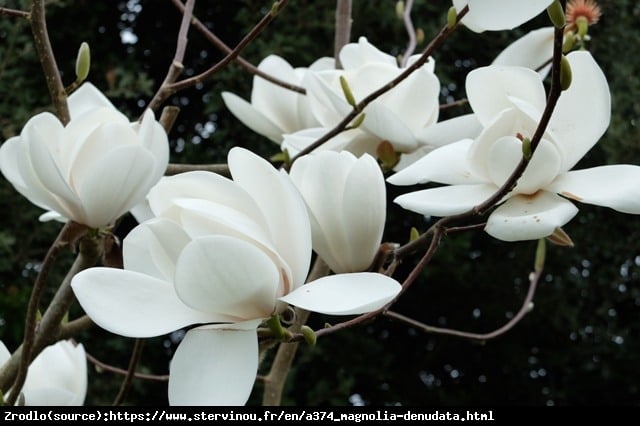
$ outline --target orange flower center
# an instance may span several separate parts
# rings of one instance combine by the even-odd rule
[[[566,20],[569,25],[575,24],[578,18],[584,17],[589,25],[597,23],[602,13],[598,4],[593,0],[568,0],[566,7]]]

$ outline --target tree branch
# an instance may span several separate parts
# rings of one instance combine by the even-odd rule
[[[93,364],[97,367],[102,370],[111,372],[117,374],[124,375],[128,375],[128,370],[121,369],[110,365],[103,362],[91,355],[87,351],[86,357],[89,362]],[[169,375],[155,375],[140,373],[134,373],[134,377],[140,379],[146,380],[155,381],[165,382],[169,380]]]
[[[118,394],[113,402],[113,406],[117,406],[121,404],[126,396],[129,390],[133,380],[135,376],[135,372],[136,368],[141,356],[144,343],[144,339],[135,339],[134,346],[127,371],[124,379]]]
[[[1,7],[0,8],[0,16],[3,15],[22,18],[30,19],[30,13],[25,11],[12,9]]]
[[[411,17],[411,10],[413,6],[413,0],[407,0],[403,13],[403,20],[409,39],[407,47],[402,57],[401,65],[405,67],[408,62],[409,57],[413,54],[417,45],[416,33]]]
[[[339,54],[342,48],[343,47],[350,42],[351,35],[352,11],[352,0],[337,0],[335,16],[334,54],[335,62],[335,69],[342,69],[342,64],[340,63]]]

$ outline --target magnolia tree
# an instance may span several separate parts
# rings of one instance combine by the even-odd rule
[[[240,57],[242,50],[289,7],[286,0],[277,1],[238,45],[230,49],[193,15],[195,0],[173,1],[183,16],[174,57],[163,82],[140,117],[126,117],[88,79],[90,64],[90,47],[82,42],[77,58],[75,82],[65,88],[48,39],[44,0],[32,0],[28,10],[0,9],[3,15],[29,19],[54,108],[35,115],[0,147],[0,170],[17,191],[44,211],[39,219],[64,222],[42,263],[26,308],[23,341],[17,349],[0,346],[0,383],[6,405],[83,404],[88,387],[85,351],[78,337],[93,324],[117,335],[142,339],[185,330],[170,364],[167,393],[172,405],[245,405],[254,387],[259,366],[265,368],[263,404],[278,405],[298,344],[322,344],[330,335],[377,317],[389,317],[426,332],[448,333],[474,339],[490,339],[512,328],[529,310],[544,264],[546,242],[568,246],[573,242],[563,228],[578,212],[579,202],[605,206],[627,214],[640,214],[640,166],[610,165],[574,171],[574,166],[598,141],[610,124],[611,103],[607,79],[588,49],[588,28],[599,19],[600,8],[590,0],[568,1],[453,0],[441,29],[418,55],[414,53],[418,35],[411,22],[412,1],[396,4],[410,36],[407,50],[397,57],[350,33],[350,0],[337,0],[335,57],[320,58],[305,68],[293,68],[285,58],[269,54],[255,68]],[[428,266],[447,234],[480,231],[504,242],[538,240],[529,291],[520,311],[503,328],[482,335],[430,326],[393,310],[395,304]],[[176,108],[164,106],[168,99],[186,88],[211,81],[217,71],[234,60],[254,74],[250,101],[228,91],[220,93],[227,108],[250,129],[279,146],[279,154],[267,159],[239,146],[229,150],[226,164],[169,164],[169,131],[179,117]],[[455,31],[508,31],[543,13],[549,14],[549,27],[530,32],[503,51],[490,66],[476,68],[466,75],[466,99],[473,113],[441,121],[439,68],[432,56]],[[413,185],[393,202],[432,221],[425,233],[407,228],[408,242],[384,241],[388,186]],[[194,25],[227,55],[200,74],[182,78],[188,34]],[[78,255],[48,306],[41,306],[41,292],[60,251],[72,250]],[[140,223],[121,241],[114,236],[122,217],[131,214]],[[305,324],[313,313],[339,316],[334,324],[316,330]],[[77,302],[85,315],[67,318]],[[132,361],[124,383],[136,376],[136,364]],[[402,262],[414,265],[408,274],[398,272]]]

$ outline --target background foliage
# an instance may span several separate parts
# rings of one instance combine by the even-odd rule
[[[301,346],[283,402],[300,405],[593,405],[637,405],[640,401],[640,281],[639,218],[603,208],[581,205],[579,215],[564,228],[575,242],[575,249],[550,247],[544,278],[535,297],[535,309],[514,329],[500,338],[482,344],[448,336],[429,335],[385,319],[321,339],[315,347]],[[74,58],[81,41],[89,42],[93,54],[90,78],[115,104],[132,118],[140,114],[161,82],[171,60],[181,16],[168,0],[88,1],[55,0],[47,3],[47,17],[52,42],[66,85],[73,80]],[[421,278],[401,300],[395,310],[430,324],[481,332],[497,329],[518,310],[527,288],[535,247],[533,242],[507,244],[478,233],[449,236]],[[577,168],[609,163],[640,163],[640,58],[640,42],[636,30],[640,17],[640,4],[630,0],[601,1],[604,14],[599,24],[591,29],[590,49],[608,77],[613,97],[613,117],[610,129]],[[173,162],[222,163],[230,146],[245,146],[267,157],[278,152],[278,146],[245,128],[225,109],[219,93],[225,89],[249,98],[252,77],[234,64],[206,83],[172,97],[169,102],[181,107],[180,117],[170,136]],[[25,306],[38,265],[61,225],[36,221],[41,211],[22,198],[4,179],[0,179],[0,337],[11,350],[21,341]],[[18,133],[28,118],[51,105],[35,52],[27,20],[0,15],[0,134],[2,141]],[[268,54],[281,55],[295,66],[306,66],[319,57],[333,55],[333,1],[296,0],[291,2],[264,33],[242,55],[256,65]],[[473,68],[489,64],[496,53],[527,30],[550,25],[545,15],[514,31],[477,35],[462,28],[436,55],[436,71],[442,82],[442,103],[464,97],[464,75]],[[402,52],[407,42],[404,26],[394,15],[395,0],[353,1],[352,41],[364,35],[376,46],[395,55]],[[231,2],[198,2],[194,14],[232,47],[272,5],[268,1],[238,0]],[[91,355],[125,369],[133,342],[95,328],[79,338]],[[389,186],[389,218],[385,241],[406,242],[411,225],[424,232],[430,222],[391,203],[400,190]],[[139,371],[166,375],[170,356],[180,338],[179,333],[147,341]],[[412,14],[415,26],[424,29],[427,42],[444,23],[449,1],[416,0]],[[222,56],[194,29],[190,30],[185,75],[200,72]],[[91,368],[87,404],[109,404],[117,393],[122,377]],[[126,404],[166,404],[166,383],[135,381]],[[51,295],[70,259],[63,258],[50,282]],[[2,6],[26,10],[26,1],[8,0]],[[319,328],[329,319],[317,316],[310,321]],[[411,258],[397,274],[401,279],[411,267]],[[468,111],[464,107],[442,113],[443,117]],[[250,403],[260,403],[259,383]]]

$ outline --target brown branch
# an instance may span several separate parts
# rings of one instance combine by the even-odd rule
[[[281,80],[259,69],[239,55],[232,60],[253,75],[256,75],[272,83],[289,90],[303,94],[306,94],[306,90],[302,87]],[[226,54],[230,54],[233,50],[206,27],[200,20],[195,17],[193,17],[191,22],[204,37],[219,50]],[[180,0],[171,0],[174,5],[180,10],[184,11],[184,6]]]
[[[313,151],[329,140],[343,131],[364,109],[368,105],[376,99],[396,86],[424,64],[438,47],[454,32],[463,16],[468,12],[468,6],[465,6],[458,14],[456,20],[456,24],[452,26],[445,25],[436,36],[423,51],[421,57],[408,67],[395,78],[391,81],[370,94],[357,104],[350,113],[346,115],[340,123],[320,138],[299,152],[296,156],[292,157],[291,162],[283,167],[288,170],[297,159]]]
[[[413,6],[413,0],[407,0],[404,10],[403,15],[403,20],[409,39],[407,47],[402,57],[402,61],[401,63],[404,68],[408,62],[408,60],[415,50],[417,43],[416,32],[413,23],[411,19],[411,10]]]
[[[86,357],[89,362],[93,364],[100,369],[106,371],[121,375],[128,375],[128,370],[121,369],[105,363],[99,360],[93,356],[86,352]],[[134,377],[140,379],[154,381],[158,381],[165,382],[169,380],[169,375],[155,375],[140,373],[134,373]]]
[[[3,15],[15,17],[30,19],[30,13],[26,11],[12,9],[1,7],[0,8],[0,15]]]
[[[530,280],[529,289],[521,307],[515,316],[500,328],[487,333],[478,333],[463,331],[455,329],[444,328],[427,325],[398,313],[391,311],[387,311],[382,314],[388,317],[401,321],[427,333],[450,335],[469,339],[485,341],[495,338],[505,333],[513,328],[518,323],[522,320],[527,313],[531,311],[532,307],[532,303],[539,280],[542,274],[542,268],[534,272]]]
[[[441,111],[455,107],[457,107],[465,105],[468,103],[468,99],[464,98],[459,100],[458,100],[448,103],[439,105],[440,112]]]
[[[32,0],[30,12],[31,22],[31,26],[35,44],[44,73],[47,86],[58,118],[65,126],[70,120],[70,116],[67,101],[67,96],[51,46],[47,28],[45,16],[45,0]]]
[[[227,164],[204,164],[200,165],[196,164],[169,164],[165,173],[168,176],[186,172],[193,171],[201,170],[208,171],[229,177],[231,176],[229,168]]]
[[[352,0],[337,0],[335,16],[334,48],[335,68],[342,69],[342,64],[340,63],[339,54],[342,48],[349,43],[351,36],[352,10]]]
[[[268,374],[262,377],[264,383],[263,406],[275,406],[280,405],[284,388],[291,366],[300,342],[293,342],[291,343],[281,343],[278,348],[277,352]],[[326,263],[317,257],[313,268],[306,282],[310,282],[324,276],[328,275],[330,271]],[[297,308],[295,310],[296,316],[295,323],[288,329],[293,333],[299,333],[301,328],[309,318],[310,312]]]
[[[165,81],[148,106],[155,111],[164,101],[177,92],[203,82],[222,69],[238,56],[242,50],[262,32],[273,20],[277,14],[288,2],[288,0],[280,0],[273,5],[271,9],[238,44],[234,49],[221,60],[207,70],[195,76],[176,82],[174,77],[173,82]]]
[[[132,353],[129,364],[128,369],[118,394],[113,402],[113,406],[117,406],[121,404],[124,400],[129,390],[135,375],[135,370],[139,361],[141,356],[144,343],[144,339],[135,339],[134,347]]]

